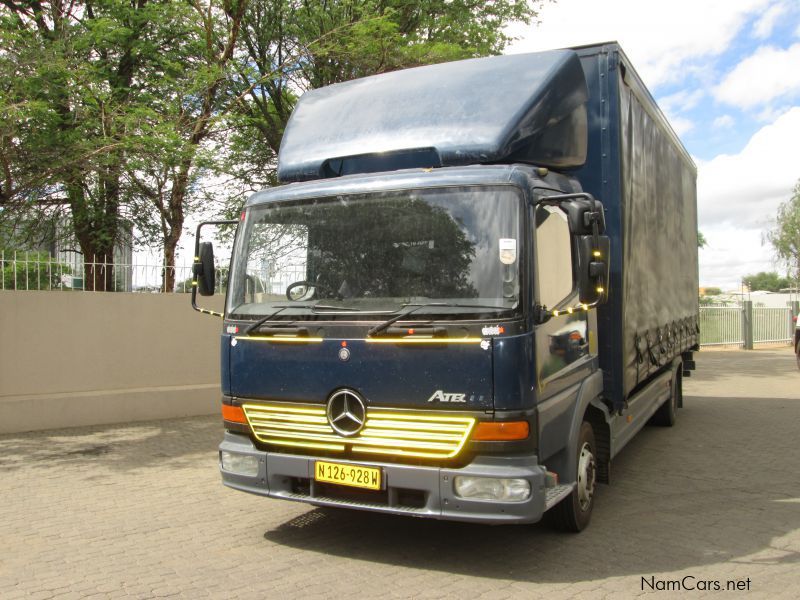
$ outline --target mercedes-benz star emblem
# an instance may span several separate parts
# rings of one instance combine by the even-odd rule
[[[350,437],[359,433],[364,426],[366,419],[366,410],[365,403],[357,393],[351,390],[343,389],[337,391],[330,396],[327,405],[327,419],[332,428],[339,434],[346,437]]]

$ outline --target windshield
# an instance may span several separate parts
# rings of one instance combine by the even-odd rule
[[[332,318],[360,319],[392,314],[414,304],[431,304],[415,311],[415,317],[425,314],[439,318],[504,317],[519,308],[521,237],[521,200],[518,191],[511,186],[479,187],[470,186],[345,195],[255,206],[248,210],[236,243],[227,312],[230,318],[256,319],[276,312],[274,320],[293,320],[328,314]]]

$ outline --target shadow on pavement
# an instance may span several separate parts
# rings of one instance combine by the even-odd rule
[[[111,425],[0,435],[0,474],[24,468],[44,470],[91,466],[123,471],[138,469],[162,468],[167,464],[172,468],[197,467],[197,453],[206,453],[209,457],[209,468],[213,469],[216,464],[214,457],[223,433],[222,423],[217,415],[213,416],[154,421],[121,425]]]
[[[795,474],[800,458],[796,437],[796,423],[800,422],[800,402],[785,399],[701,398],[688,396],[675,428],[646,428],[615,458],[612,485],[601,487],[591,526],[579,535],[557,532],[545,524],[494,527],[402,517],[319,507],[265,532],[266,541],[308,551],[371,562],[474,576],[530,582],[573,582],[617,576],[690,570],[727,560],[743,563],[736,576],[748,577],[747,565],[788,563],[800,565],[800,552],[780,548],[780,538],[800,528],[800,508]]]

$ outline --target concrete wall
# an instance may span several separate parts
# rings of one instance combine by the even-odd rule
[[[16,432],[74,426],[166,418],[213,413],[219,410],[220,399],[219,344],[221,319],[192,311],[188,294],[111,293],[39,291],[0,291],[0,433]],[[222,298],[202,299],[201,304],[215,310],[221,310]]]

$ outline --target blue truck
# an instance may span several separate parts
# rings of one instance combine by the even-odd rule
[[[671,426],[682,403],[682,379],[694,369],[693,353],[698,347],[696,167],[619,46],[612,42],[577,48],[466,60],[387,73],[309,91],[300,98],[284,133],[278,163],[280,185],[249,197],[236,224],[221,336],[222,414],[226,433],[218,451],[224,485],[266,497],[386,513],[492,524],[537,522],[547,511],[565,530],[580,531],[589,524],[598,483],[609,483],[611,460],[647,422]],[[197,295],[213,294],[216,275],[211,242],[201,242],[198,228],[192,304],[197,309]]]

